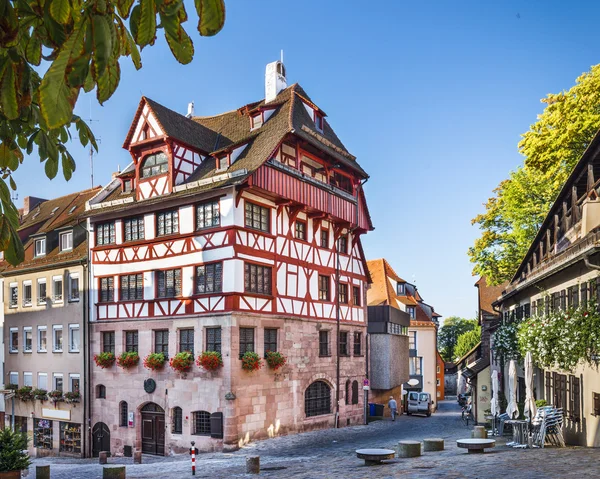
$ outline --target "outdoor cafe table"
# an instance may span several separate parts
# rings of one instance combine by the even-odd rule
[[[519,447],[526,447],[528,443],[528,421],[522,420],[507,420],[504,424],[510,424],[513,428],[513,441],[507,444],[508,446]]]

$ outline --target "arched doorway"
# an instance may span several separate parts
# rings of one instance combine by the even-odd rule
[[[104,451],[108,452],[109,457],[110,455],[110,431],[107,425],[102,422],[98,422],[93,426],[92,431],[92,438],[93,442],[92,447],[92,451],[93,457],[99,457],[99,452]]]
[[[149,403],[141,408],[142,426],[142,452],[147,454],[158,455],[164,455],[165,451],[165,414],[163,409],[155,403]]]

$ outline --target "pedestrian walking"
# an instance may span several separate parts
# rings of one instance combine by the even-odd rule
[[[391,413],[392,421],[395,421],[395,417],[397,412],[397,403],[393,396],[390,396],[388,404],[389,409],[390,407]]]

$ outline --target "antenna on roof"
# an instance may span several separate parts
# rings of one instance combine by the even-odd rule
[[[192,118],[194,114],[194,102],[193,101],[189,103],[188,104],[188,108],[186,116],[188,118]]]
[[[94,151],[91,141],[90,143],[89,153],[90,165],[90,172],[91,188],[94,188],[94,176],[93,159]],[[88,121],[90,124],[90,129],[91,127],[91,123],[94,121],[100,121],[92,119],[92,102],[90,97],[90,115]],[[97,143],[98,143],[102,140],[100,138],[96,138]]]

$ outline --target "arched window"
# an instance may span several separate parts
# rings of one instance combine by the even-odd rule
[[[162,152],[157,153],[149,155],[144,160],[140,168],[140,178],[147,178],[169,172],[168,171],[168,160],[166,154]]]
[[[182,434],[182,409],[179,407],[174,407],[172,413],[172,433],[177,434]]]
[[[211,413],[204,411],[196,411],[192,413],[193,423],[193,428],[192,435],[210,435],[211,431],[210,425],[210,421]]]
[[[106,389],[104,385],[100,384],[96,386],[96,398],[102,398],[102,399],[106,398]]]
[[[352,384],[352,404],[358,404],[359,400],[358,398],[359,394],[359,386],[358,381],[354,380]]]
[[[127,427],[128,425],[128,406],[127,402],[123,401],[121,401],[119,405],[120,419],[120,426],[123,427]]]
[[[345,404],[348,405],[350,404],[350,392],[351,382],[349,379],[346,381],[345,388]]]
[[[305,411],[306,417],[310,417],[319,415],[330,414],[331,412],[331,389],[329,385],[323,381],[315,381],[305,390]]]

